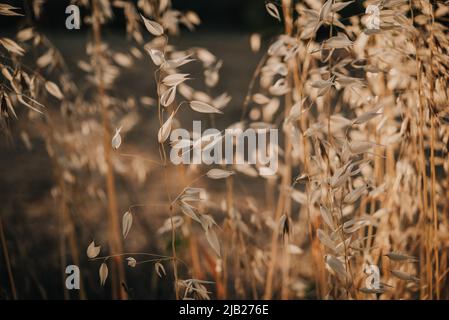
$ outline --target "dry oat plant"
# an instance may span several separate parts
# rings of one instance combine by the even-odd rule
[[[449,5],[448,1],[404,0],[341,1],[335,0],[259,0],[256,6],[273,25],[278,34],[254,33],[246,36],[245,49],[260,57],[241,92],[227,92],[228,85],[221,76],[222,67],[238,63],[220,58],[220,53],[196,45],[176,46],[185,35],[194,32],[202,21],[194,11],[178,11],[170,0],[74,0],[70,3],[81,9],[84,51],[69,64],[70,55],[35,26],[46,10],[46,0],[32,0],[0,3],[1,20],[19,21],[15,33],[0,33],[0,85],[2,156],[10,160],[0,167],[2,202],[0,222],[1,250],[0,297],[5,299],[36,298],[94,299],[98,298],[129,299],[449,299],[449,205],[448,116],[449,40]],[[278,152],[279,170],[268,176],[264,164],[173,164],[169,155],[174,148],[208,145],[210,135],[171,142],[171,131],[183,127],[190,132],[192,119],[201,120],[204,128],[279,129],[279,144],[270,148]],[[32,176],[42,170],[50,171],[50,186],[33,183],[29,188],[44,189],[38,199],[21,194],[13,179],[21,174]],[[70,265],[79,266],[80,290],[69,290],[66,285],[66,267]],[[108,27],[119,14],[122,34],[112,45]],[[46,152],[45,161],[33,166],[37,150]],[[24,172],[20,162],[30,163],[31,169]],[[20,151],[20,158],[7,155]],[[145,70],[136,78],[136,70]],[[63,34],[70,41],[72,33]]]

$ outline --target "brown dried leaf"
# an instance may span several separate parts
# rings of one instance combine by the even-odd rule
[[[190,107],[195,111],[202,113],[215,113],[222,114],[224,113],[220,110],[204,102],[198,101],[191,101],[190,103]]]
[[[131,212],[129,211],[128,211],[123,215],[122,222],[122,232],[125,240],[131,228],[133,221],[133,217]]]
[[[99,270],[100,282],[100,283],[103,287],[108,276],[108,268],[106,264],[104,263],[102,263]]]
[[[171,87],[162,94],[160,100],[162,106],[166,107],[170,105],[174,102],[176,95],[177,86],[172,86],[174,87]]]
[[[220,251],[220,246],[218,238],[214,230],[210,228],[209,228],[205,230],[205,232],[206,238],[211,246],[218,256],[221,256]]]
[[[142,20],[143,18],[144,24],[145,26],[148,31],[155,36],[161,36],[164,32],[164,28],[158,23],[154,21],[148,19],[141,15]]]
[[[46,90],[57,99],[62,100],[64,96],[59,88],[55,83],[50,81],[46,81],[45,86]]]
[[[95,244],[93,240],[88,247],[86,252],[88,257],[88,258],[92,259],[96,257],[97,257],[100,252],[101,246],[95,246]]]
[[[281,19],[279,11],[276,5],[270,2],[265,4],[267,5],[265,6],[268,13],[273,17],[279,21],[281,21]]]
[[[157,274],[161,279],[162,277],[162,273],[165,277],[166,276],[166,272],[164,267],[160,262],[156,262],[155,265],[155,270]]]
[[[133,269],[136,266],[137,262],[133,257],[129,257],[125,259],[128,261],[128,266],[132,267]]]
[[[206,175],[210,178],[213,179],[221,179],[226,178],[236,173],[234,171],[230,171],[219,169],[212,169],[208,171]]]
[[[12,39],[6,38],[0,38],[0,43],[6,49],[10,52],[16,54],[20,56],[24,55],[25,51],[25,50],[14,41]]]
[[[171,129],[174,115],[174,111],[169,118],[167,120],[161,127],[158,132],[158,142],[161,143],[165,142],[169,136]]]

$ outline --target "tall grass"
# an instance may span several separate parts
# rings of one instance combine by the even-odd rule
[[[86,46],[87,56],[77,62],[86,77],[82,83],[75,81],[60,51],[32,25],[42,9],[35,3],[16,39],[0,37],[2,77],[0,87],[1,129],[10,140],[18,122],[43,136],[57,182],[51,195],[59,200],[59,256],[63,283],[65,266],[69,261],[90,271],[77,298],[88,298],[104,286],[112,299],[132,299],[136,271],[151,263],[152,282],[142,286],[169,288],[168,297],[179,299],[243,298],[258,299],[448,299],[448,177],[447,144],[449,137],[447,110],[449,66],[447,18],[449,11],[448,3],[422,0],[342,1],[333,0],[269,1],[260,5],[283,32],[262,42],[266,50],[254,71],[243,102],[233,100],[219,91],[221,65],[237,62],[221,60],[204,47],[176,49],[171,38],[183,27],[193,30],[201,22],[196,13],[175,11],[170,0],[129,2],[92,0],[74,2],[87,8],[90,31]],[[234,127],[278,128],[281,134],[279,171],[274,176],[265,177],[263,165],[173,165],[170,161],[170,132],[184,124],[188,113],[215,127],[231,108],[240,110],[240,119],[228,118]],[[117,80],[135,68],[149,68],[148,78],[141,80],[157,88],[141,97],[135,91],[119,97]],[[113,17],[113,7],[125,16],[128,46],[114,51],[103,35]],[[0,218],[2,249],[9,281],[8,296],[20,299],[21,287],[15,285],[10,255],[7,238],[14,230],[3,231],[9,216]],[[139,138],[152,144],[144,149],[133,146],[126,138],[138,121],[152,127],[152,135]],[[0,3],[0,14],[6,18],[24,11]],[[259,33],[250,36],[252,49],[258,51]],[[102,217],[93,221],[82,212],[87,209]],[[154,120],[137,109],[148,104]],[[140,200],[136,190],[146,190],[145,201]],[[63,288],[60,294],[67,299],[73,297]],[[83,256],[80,248],[87,248],[87,257]],[[139,251],[150,246],[154,251]],[[106,226],[99,222],[107,216]]]

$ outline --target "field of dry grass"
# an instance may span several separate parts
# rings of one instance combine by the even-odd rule
[[[144,0],[132,1],[80,0],[72,2],[81,8],[83,33],[42,31],[35,25],[47,6],[44,0],[29,0],[23,6],[0,3],[0,19],[21,19],[13,32],[0,32],[0,151],[0,299],[448,299],[449,203],[447,145],[448,141],[449,5],[446,1],[410,0],[339,1],[335,0],[293,0],[261,1],[258,9],[273,19],[280,33],[229,33],[196,29],[207,16],[200,17],[192,11],[178,12],[169,0]],[[280,143],[268,145],[280,163],[274,173],[264,163],[173,164],[172,151],[212,146],[216,139],[196,137],[174,141],[170,134],[181,128],[192,131],[193,120],[201,121],[202,128],[277,130]],[[80,288],[72,291],[67,286],[66,265],[79,266]],[[109,28],[119,13],[123,20],[122,33]]]

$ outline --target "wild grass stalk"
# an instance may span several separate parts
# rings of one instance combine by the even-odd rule
[[[9,251],[7,245],[4,229],[4,226],[2,218],[0,216],[0,237],[2,248],[2,250],[4,258],[7,271],[10,288],[11,295],[14,300],[18,300],[18,296],[14,278],[13,274],[10,260]]]
[[[107,167],[106,179],[109,225],[109,240],[112,256],[123,251],[123,247],[120,236],[120,230],[118,216],[118,210],[116,190],[112,159],[111,134],[109,108],[105,98],[104,72],[103,70],[102,51],[101,26],[98,0],[92,0],[92,15],[93,19],[92,24],[95,49],[95,55],[97,74],[98,103],[99,103],[102,115],[103,127],[103,146],[104,156]],[[121,285],[126,284],[124,268],[120,257],[116,256],[113,260],[112,271],[112,295],[113,299],[126,299],[126,294]]]

